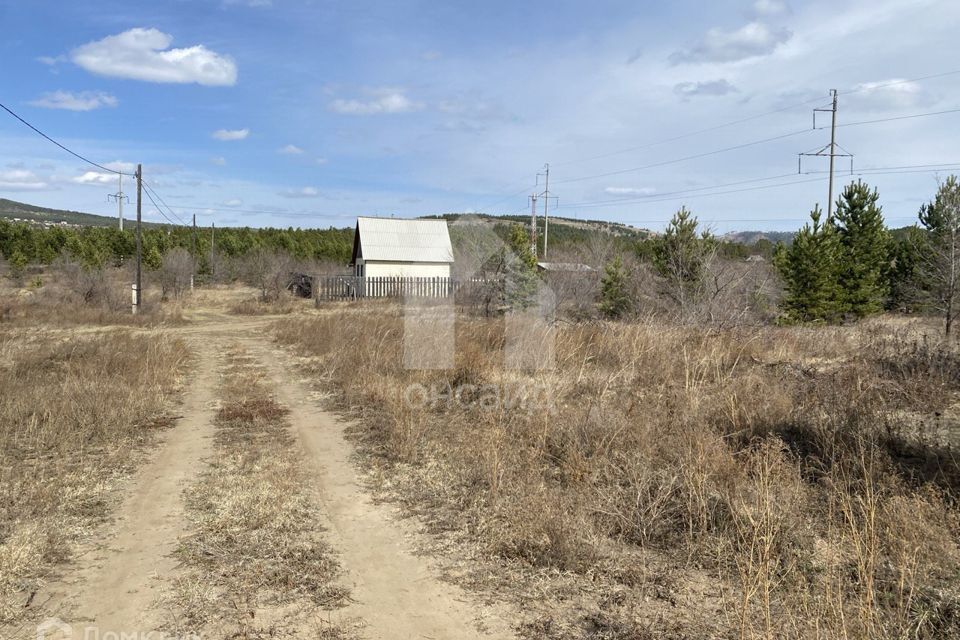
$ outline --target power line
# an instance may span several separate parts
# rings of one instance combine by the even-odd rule
[[[141,181],[141,183],[144,188],[144,192],[148,198],[160,214],[163,217],[169,222],[175,226],[178,226],[178,223],[174,222],[170,217],[165,214],[160,206],[156,202],[151,194],[151,190],[147,186],[145,182]]]
[[[654,193],[628,198],[613,198],[606,200],[577,202],[564,204],[562,208],[567,208],[597,204],[604,203],[629,203],[670,196],[682,196],[691,193],[752,183],[794,177],[797,175],[794,171],[790,173],[726,183],[669,192]]]
[[[663,144],[680,140],[758,119],[771,115],[822,101],[822,96],[802,102],[755,115],[687,133],[637,146],[586,158],[555,163],[554,166],[563,166],[600,159],[649,148]]]
[[[115,174],[121,174],[131,176],[134,174],[125,174],[120,171],[108,168],[89,159],[72,150],[49,136],[28,122],[5,105],[0,102],[0,107],[22,123],[41,136],[61,149],[69,153],[75,157],[85,162],[102,170]]]
[[[755,115],[653,142],[637,146],[586,158],[555,163],[554,166],[564,166],[613,156],[687,138],[732,126],[821,101],[824,98],[815,98]],[[844,95],[872,91],[898,85],[960,74],[960,69],[893,81],[871,86],[860,86],[838,93]],[[725,149],[656,164],[630,169],[559,181],[556,183],[567,183],[620,174],[706,156],[742,148],[742,145]],[[879,120],[859,123],[850,123],[837,126],[850,126],[887,121],[883,119]],[[529,189],[524,189],[517,193],[503,198],[497,202],[519,196]],[[778,139],[774,138],[743,145],[748,146]],[[798,135],[800,132],[783,136]],[[920,114],[908,117],[921,117]],[[902,117],[889,119],[906,119]],[[949,113],[953,111],[936,113]]]
[[[587,176],[554,181],[558,184],[564,184],[623,174],[667,165],[719,154],[804,134],[809,133],[812,129],[804,129],[771,137],[697,154],[636,167]]]
[[[560,206],[566,209],[601,205],[632,204],[646,202],[660,202],[686,196],[693,197],[695,193],[729,187],[781,179],[798,176],[796,173],[788,173],[700,187],[669,192],[654,193],[635,197],[568,203]],[[875,167],[856,170],[849,175],[885,175],[919,173],[930,173],[938,171],[960,168],[960,162],[946,163],[892,166],[890,167]],[[804,172],[802,175],[815,175],[828,174],[826,170]],[[776,186],[787,186],[801,183],[804,181],[789,181]]]
[[[708,193],[696,194],[681,196],[685,198],[696,198],[713,196],[754,191],[808,183],[824,181],[827,178],[821,177],[816,178],[797,180],[769,185],[765,185]],[[581,204],[576,208],[599,208],[619,205],[624,203],[608,202],[588,204]],[[643,201],[645,203],[653,203],[675,201],[677,197],[663,197],[661,198],[653,198]],[[568,205],[559,205],[563,208],[568,208]]]
[[[960,108],[923,113],[869,120],[854,122],[838,124],[837,127],[845,127],[886,122],[941,115],[960,112]],[[828,127],[818,127],[818,129],[824,129]]]
[[[162,198],[156,190],[156,188],[148,184],[144,179],[143,183],[148,191],[148,194],[151,190],[156,197],[179,222],[182,226],[187,226],[187,223],[184,222]]]
[[[869,91],[885,88],[892,86],[948,76],[953,75],[960,74],[960,69],[908,79],[895,80],[877,85],[867,86],[862,86],[845,91],[840,92],[840,95],[844,95]]]
[[[775,136],[701,153],[627,169],[618,170],[604,173],[555,181],[558,185],[617,175],[648,169],[719,154],[799,135],[814,130],[821,130],[829,127],[818,127],[814,129],[806,129],[787,133]],[[869,124],[952,113],[960,112],[960,108],[920,114],[914,114],[852,123],[838,124],[836,127]]]

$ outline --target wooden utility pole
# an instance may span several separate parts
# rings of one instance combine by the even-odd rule
[[[210,261],[210,272],[214,274],[215,242],[215,222],[212,222],[211,227],[211,238]]]
[[[195,277],[197,269],[197,237],[196,216],[195,212],[192,217],[192,261],[192,272],[190,280],[190,290],[193,291],[194,287]]]
[[[137,195],[136,208],[137,212],[136,225],[136,280],[134,296],[134,313],[138,313],[141,307],[142,297],[142,239],[141,232],[142,210],[142,165],[138,163],[136,172],[137,186]]]

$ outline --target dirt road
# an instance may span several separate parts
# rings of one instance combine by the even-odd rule
[[[417,532],[412,525],[399,519],[390,505],[374,504],[360,482],[351,460],[352,447],[344,437],[344,424],[335,416],[322,410],[311,398],[310,390],[291,370],[290,358],[272,347],[265,319],[242,319],[211,313],[202,322],[180,329],[200,356],[179,420],[131,480],[112,525],[104,528],[101,543],[79,556],[66,577],[47,591],[48,612],[72,624],[74,637],[81,637],[91,627],[103,637],[105,632],[149,632],[160,628],[162,617],[156,602],[159,592],[177,576],[177,562],[170,556],[180,537],[190,532],[184,518],[183,487],[199,475],[211,450],[220,354],[231,343],[239,342],[268,370],[271,384],[278,392],[278,400],[290,408],[290,423],[307,461],[310,488],[322,512],[329,540],[344,570],[344,583],[351,591],[351,606],[327,615],[372,640],[512,638],[500,613],[478,605],[457,587],[441,581],[428,559],[414,553]]]
[[[202,341],[193,341],[197,353],[198,367],[184,401],[182,416],[172,429],[165,433],[146,465],[138,470],[128,487],[122,502],[100,540],[78,558],[76,568],[61,581],[50,586],[48,594],[53,612],[60,618],[74,625],[74,636],[83,628],[96,628],[100,634],[156,630],[161,625],[158,613],[152,606],[159,594],[163,577],[175,572],[176,560],[170,556],[179,537],[187,532],[181,492],[185,484],[197,475],[209,450],[215,399],[216,369],[216,352]]]
[[[312,400],[309,387],[295,376],[289,365],[289,356],[262,343],[246,345],[267,367],[278,391],[278,400],[289,407],[291,423],[310,463],[316,491],[331,534],[330,542],[337,550],[348,574],[353,604],[342,615],[360,618],[366,637],[402,640],[420,638],[460,640],[512,637],[498,611],[477,606],[459,587],[440,581],[426,558],[414,554],[411,544],[418,534],[410,522],[399,520],[388,505],[374,503],[360,484],[356,470],[350,459],[354,449],[344,437],[344,423],[335,416],[323,410]]]

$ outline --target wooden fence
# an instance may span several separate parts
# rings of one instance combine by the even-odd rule
[[[385,298],[418,297],[432,298],[453,296],[482,288],[488,281],[480,279],[468,279],[464,280],[447,277],[370,277],[348,276],[320,276],[313,279],[312,293],[317,301],[344,300],[353,300],[367,298]]]

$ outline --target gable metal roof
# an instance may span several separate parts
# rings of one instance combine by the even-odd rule
[[[366,261],[381,261],[450,263],[454,261],[452,248],[446,221],[439,219],[413,219],[358,217],[356,230],[353,262],[360,256]]]

